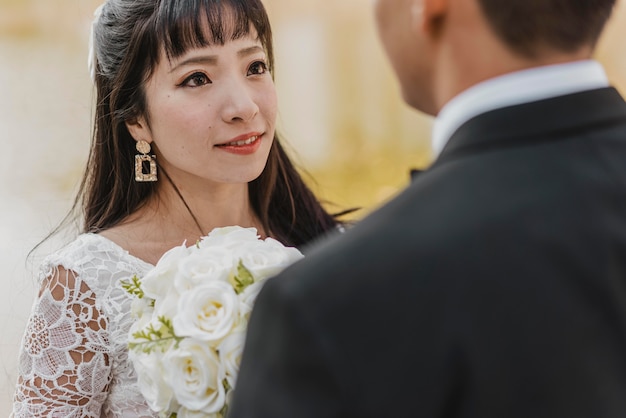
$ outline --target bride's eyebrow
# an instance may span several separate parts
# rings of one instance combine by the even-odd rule
[[[178,63],[170,69],[169,73],[173,72],[177,69],[183,66],[193,64],[216,65],[218,61],[218,57],[215,55],[203,55],[197,56],[190,57]],[[237,54],[240,58],[243,58],[256,53],[265,51],[262,47],[258,45],[253,46],[244,48],[238,51]]]
[[[265,50],[259,45],[255,45],[250,47],[244,48],[238,51],[237,55],[240,57],[244,57],[260,52],[265,52]]]
[[[173,72],[177,69],[183,66],[191,64],[217,65],[218,60],[217,56],[213,55],[207,55],[209,56],[202,55],[204,56],[196,56],[188,58],[178,63],[170,69],[169,73]]]

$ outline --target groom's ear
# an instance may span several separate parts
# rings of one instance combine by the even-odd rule
[[[415,23],[423,33],[436,36],[446,15],[448,12],[449,0],[413,0],[413,3],[411,12]]]

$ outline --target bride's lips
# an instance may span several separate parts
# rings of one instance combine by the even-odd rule
[[[254,132],[241,135],[221,144],[214,145],[219,149],[230,153],[242,155],[247,155],[252,154],[258,150],[262,141],[263,133]]]

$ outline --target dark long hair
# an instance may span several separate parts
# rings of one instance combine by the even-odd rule
[[[96,91],[95,125],[87,166],[74,205],[73,212],[82,211],[82,232],[97,232],[114,226],[141,207],[156,191],[156,183],[137,183],[134,179],[134,165],[135,143],[124,122],[148,113],[143,85],[158,64],[162,49],[170,59],[178,57],[191,48],[223,43],[248,35],[251,25],[255,28],[268,57],[269,68],[273,72],[274,62],[271,27],[264,7],[259,0],[107,0],[93,29],[94,71]],[[290,160],[276,134],[265,168],[258,178],[249,183],[249,195],[253,209],[267,231],[286,245],[300,246],[337,226],[338,221],[325,210],[305,183]],[[202,27],[203,19],[208,19],[210,34],[205,34]]]

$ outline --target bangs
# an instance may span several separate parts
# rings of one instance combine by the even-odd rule
[[[256,0],[170,0],[160,2],[156,22],[156,31],[157,43],[163,46],[168,59],[180,57],[190,49],[215,45],[223,45],[229,41],[240,39],[250,35],[250,25],[253,25],[264,48],[271,54],[271,31],[267,15],[260,1]]]

